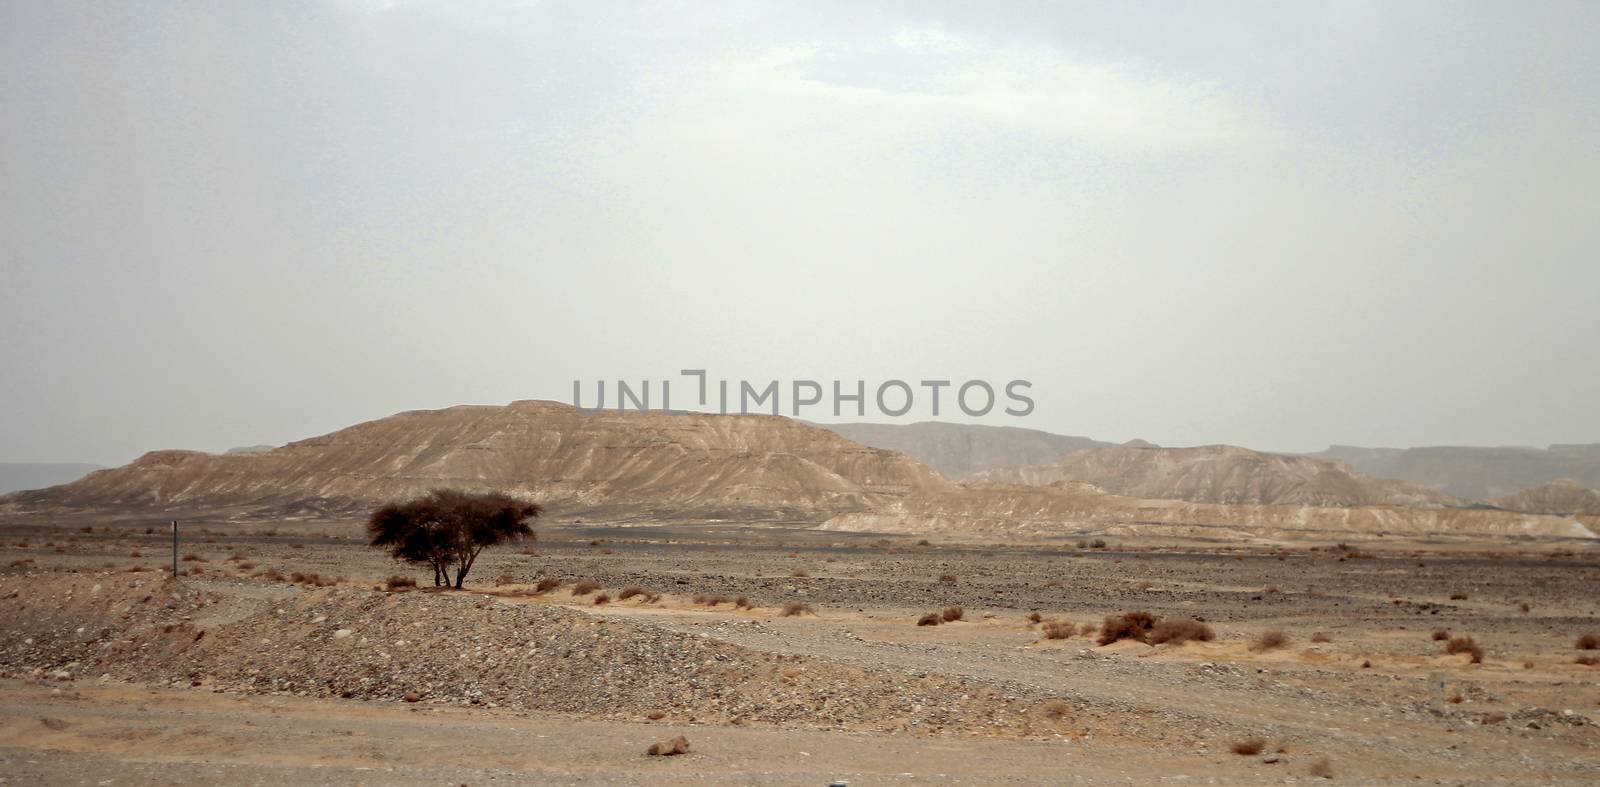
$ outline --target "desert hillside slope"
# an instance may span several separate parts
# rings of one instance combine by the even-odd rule
[[[1555,444],[1547,448],[1442,446],[1401,449],[1334,446],[1311,457],[1346,461],[1359,472],[1438,488],[1453,496],[1471,500],[1489,500],[1564,478],[1573,480],[1592,489],[1600,487],[1600,444]]]
[[[863,509],[887,499],[947,484],[938,474],[898,454],[857,445],[831,432],[781,417],[615,413],[584,415],[567,404],[523,400],[506,406],[461,406],[438,410],[405,412],[258,453],[211,454],[193,451],[154,451],[123,467],[99,471],[71,484],[1,497],[0,505],[16,510],[176,508],[245,508],[269,513],[347,511],[445,486],[469,489],[496,489],[540,500],[562,513],[588,511],[709,517],[808,517]]]
[[[1141,443],[1079,451],[1050,464],[991,470],[977,475],[978,480],[1014,484],[1045,485],[1065,480],[1087,482],[1113,493],[1140,498],[1179,500],[1200,503],[1334,507],[1385,505],[1389,506],[1440,507],[1455,502],[1443,493],[1404,482],[1361,475],[1342,463],[1297,456],[1264,453],[1234,446],[1219,445],[1170,449]]]
[[[983,471],[999,468],[1048,463],[1074,452],[1111,445],[1084,437],[1062,435],[1030,429],[928,421],[908,424],[847,423],[818,425],[863,445],[899,452],[932,468],[950,479],[962,479]]]

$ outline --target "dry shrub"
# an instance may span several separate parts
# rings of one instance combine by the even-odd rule
[[[754,607],[746,596],[739,596],[734,599],[733,604],[736,609],[750,609]]]
[[[577,581],[570,590],[571,595],[575,596],[586,595],[601,589],[602,585],[597,581],[590,579]]]
[[[1277,594],[1282,592],[1277,586],[1272,586],[1265,589],[1265,593],[1270,594]]]
[[[1191,619],[1177,620],[1168,619],[1157,622],[1147,636],[1146,641],[1152,644],[1170,643],[1177,646],[1192,641],[1208,642],[1214,640],[1215,635],[1212,629],[1203,622]]]
[[[609,603],[611,599],[609,595],[603,592],[594,597],[593,604],[597,606]]]
[[[560,587],[562,583],[558,579],[551,577],[546,577],[541,579],[535,584],[535,593],[546,593]]]
[[[397,591],[415,588],[417,583],[414,578],[398,575],[392,575],[385,580],[385,589],[389,591]]]
[[[517,581],[517,577],[513,571],[508,569],[503,571],[496,577],[495,582],[496,586],[503,586],[515,584]]]
[[[604,548],[600,550],[600,555],[610,555],[614,554],[614,550],[608,548]]]
[[[942,574],[939,578],[939,582],[945,584],[955,584],[958,580],[958,576],[951,574]]]
[[[1049,721],[1059,721],[1065,719],[1071,711],[1071,706],[1066,702],[1060,699],[1050,699],[1042,703],[1038,709],[1039,716]]]
[[[1481,663],[1484,655],[1483,649],[1475,642],[1474,638],[1469,637],[1459,637],[1450,639],[1445,648],[1446,654],[1452,655],[1465,653],[1470,655],[1470,663]]]
[[[1027,619],[1030,624],[1039,624],[1042,620],[1042,615],[1037,610],[1029,613]]]
[[[781,614],[784,617],[800,616],[806,614],[814,614],[814,610],[811,605],[797,602],[791,602],[784,605]]]
[[[1451,704],[1462,704],[1465,700],[1464,696],[1460,694],[1454,694],[1446,700]]]
[[[617,598],[621,602],[637,596],[649,596],[648,592],[642,588],[637,586],[629,586],[620,592]]]
[[[693,603],[713,607],[723,603],[727,603],[728,599],[721,595],[709,595],[701,594],[693,597]]]
[[[1156,617],[1147,611],[1125,612],[1121,615],[1109,615],[1105,617],[1101,626],[1098,644],[1104,646],[1123,639],[1131,639],[1142,642],[1156,622]]]
[[[952,622],[964,619],[964,610],[958,606],[952,606],[946,608],[942,611],[941,616],[944,622]]]
[[[1045,638],[1051,640],[1061,640],[1070,638],[1074,632],[1074,626],[1071,622],[1055,621],[1048,621],[1042,628],[1042,632]]]
[[[1585,655],[1587,656],[1579,656],[1575,658],[1575,663],[1579,665],[1588,666],[1595,666],[1600,665],[1600,657]]]
[[[130,553],[130,558],[138,558],[142,557],[142,553],[137,550],[135,550]]]
[[[257,577],[265,579],[269,581],[278,582],[284,581],[285,577],[277,568],[269,568],[257,574]]]
[[[1449,599],[1455,601],[1468,600],[1468,594],[1458,591],[1450,594]]]
[[[1334,778],[1334,774],[1331,762],[1329,758],[1325,756],[1313,762],[1308,770],[1309,775],[1320,778],[1330,779]]]
[[[1575,642],[1575,647],[1580,650],[1595,650],[1600,649],[1600,633],[1591,633],[1582,634]]]
[[[1251,738],[1233,742],[1229,749],[1235,754],[1247,756],[1259,754],[1266,747],[1266,741],[1261,738]]]
[[[184,555],[180,558],[181,562],[206,562],[205,558],[197,554],[190,553]]]
[[[1250,646],[1250,650],[1257,652],[1264,652],[1284,647],[1289,644],[1290,638],[1286,633],[1280,630],[1273,630],[1262,633]]]
[[[806,578],[811,576],[808,571],[804,569],[797,569],[792,572],[792,576],[798,578]]]
[[[1432,632],[1431,637],[1433,641],[1444,641],[1450,638],[1449,631],[1446,629],[1437,629]]]
[[[940,613],[936,612],[931,612],[920,617],[917,622],[917,626],[935,626],[940,625],[943,621]]]

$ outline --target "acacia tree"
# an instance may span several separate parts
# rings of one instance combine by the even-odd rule
[[[367,527],[371,547],[387,548],[394,559],[415,564],[428,564],[434,569],[434,586],[451,586],[450,567],[455,566],[454,588],[459,589],[479,554],[487,547],[511,541],[536,538],[529,521],[544,512],[541,506],[498,493],[470,493],[452,490],[435,490],[426,495],[406,502],[386,505],[371,514]]]

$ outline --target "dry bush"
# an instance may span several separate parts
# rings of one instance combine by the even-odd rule
[[[398,575],[392,575],[385,580],[385,589],[389,591],[394,591],[415,588],[417,584],[414,578]]]
[[[1071,622],[1057,621],[1049,621],[1044,624],[1042,628],[1042,632],[1045,639],[1054,640],[1061,640],[1070,638],[1074,632],[1074,626]]]
[[[936,612],[931,612],[920,617],[917,622],[917,626],[935,626],[940,625],[943,621],[940,613]]]
[[[546,577],[541,579],[535,584],[535,593],[546,593],[552,590],[558,589],[561,585],[560,580],[552,577]]]
[[[1446,629],[1437,629],[1432,632],[1431,637],[1433,641],[1443,641],[1449,639],[1449,631]]]
[[[1121,615],[1109,615],[1105,617],[1101,626],[1098,644],[1104,646],[1123,639],[1131,639],[1142,642],[1156,622],[1156,617],[1147,611],[1125,612]]]
[[[1272,586],[1266,588],[1264,592],[1268,594],[1277,594],[1282,592],[1277,586]]]
[[[918,546],[930,546],[931,542],[927,539],[920,539],[916,542]]]
[[[1071,706],[1066,702],[1060,699],[1050,699],[1042,703],[1038,709],[1039,716],[1049,721],[1059,721],[1066,718],[1071,710]]]
[[[1449,600],[1457,601],[1469,599],[1467,593],[1457,591],[1459,592],[1454,592],[1449,595]]]
[[[805,578],[810,577],[810,573],[804,569],[795,569],[791,575],[797,578]]]
[[[942,611],[941,616],[944,622],[952,622],[964,619],[964,610],[958,606],[952,606],[946,608]]]
[[[1030,624],[1037,624],[1042,621],[1042,617],[1041,613],[1037,611],[1029,612],[1027,619]]]
[[[1262,633],[1250,646],[1250,650],[1257,652],[1264,652],[1284,647],[1289,644],[1290,638],[1286,633],[1280,630],[1273,630]]]
[[[1521,602],[1523,603],[1519,603],[1518,608],[1519,612],[1526,614],[1531,612],[1531,608],[1530,604],[1526,602]]]
[[[1214,640],[1215,635],[1212,629],[1201,621],[1189,619],[1179,620],[1168,619],[1157,622],[1147,636],[1146,641],[1151,644],[1160,644],[1167,643],[1179,645],[1192,641],[1208,642]]]
[[[257,577],[265,579],[269,581],[278,582],[284,581],[285,577],[277,568],[269,568],[257,574]]]
[[[508,569],[503,571],[496,577],[495,582],[496,586],[503,586],[516,584],[518,578],[512,570]]]
[[[1320,632],[1314,632],[1310,637],[1310,641],[1314,643],[1326,643],[1331,642],[1331,637],[1327,633],[1318,631]]]
[[[1461,704],[1465,701],[1465,697],[1460,694],[1454,694],[1446,700],[1451,704]]]
[[[800,616],[806,614],[815,614],[811,605],[805,603],[791,602],[784,605],[781,614],[784,617]]]
[[[602,585],[597,581],[590,579],[577,581],[570,589],[571,595],[575,596],[586,595],[601,589]]]
[[[737,596],[733,602],[735,609],[749,609],[753,608],[752,603],[744,596]]]
[[[608,548],[604,548],[600,550],[600,555],[610,555],[614,554],[614,550]]]
[[[594,597],[593,604],[597,606],[609,603],[611,599],[609,595],[603,592]]]
[[[1575,663],[1580,665],[1589,666],[1595,666],[1600,665],[1600,657],[1584,655],[1586,656],[1579,656],[1575,658]]]
[[[1266,747],[1266,740],[1259,738],[1251,738],[1237,741],[1230,745],[1230,750],[1235,754],[1247,756],[1259,754]]]
[[[1600,633],[1591,633],[1582,634],[1575,642],[1575,647],[1580,650],[1595,650],[1600,649]]]
[[[620,592],[617,598],[622,601],[638,596],[649,596],[648,592],[642,588],[637,586],[629,586]]]
[[[1459,637],[1450,639],[1445,648],[1446,654],[1452,655],[1465,653],[1470,655],[1470,663],[1482,663],[1484,652],[1471,636],[1467,637]]]
[[[702,594],[694,596],[693,603],[713,607],[723,603],[727,603],[728,599],[724,596],[715,594],[709,595]]]
[[[1308,770],[1309,775],[1320,778],[1330,779],[1335,778],[1330,759],[1324,756],[1312,763]]]
[[[197,554],[190,553],[184,555],[180,558],[181,562],[206,562],[205,558]]]
[[[951,574],[942,574],[939,578],[939,582],[945,584],[955,584],[958,580],[958,576]]]
[[[130,553],[130,558],[138,558],[142,557],[142,553],[137,550],[135,550]]]
[[[305,545],[296,543],[294,544],[290,544],[289,547],[296,550],[301,550],[305,549]]]

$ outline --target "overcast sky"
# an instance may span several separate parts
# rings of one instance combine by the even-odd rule
[[[541,398],[570,401],[573,380],[664,378],[691,366],[728,379],[1028,378],[1037,407],[1030,417],[985,420],[1107,439],[1311,451],[1325,446],[1600,442],[1600,3],[887,3],[683,4],[356,2],[120,3],[35,0],[0,4],[0,460],[124,462],[148,449],[280,443],[408,409]]]

